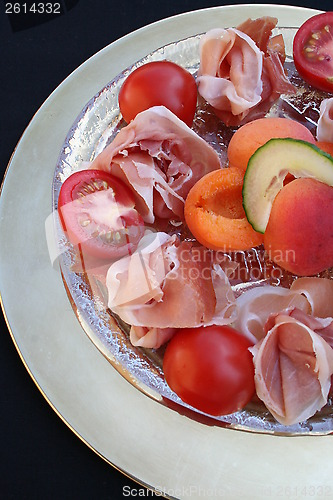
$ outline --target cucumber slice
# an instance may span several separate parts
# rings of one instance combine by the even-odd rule
[[[314,145],[305,141],[288,138],[280,138],[270,140],[256,151],[249,160],[243,183],[243,205],[248,221],[257,232],[264,233],[268,222],[273,202],[276,196],[283,186],[283,182],[288,172],[297,177],[312,177],[333,187],[333,157],[322,151]]]

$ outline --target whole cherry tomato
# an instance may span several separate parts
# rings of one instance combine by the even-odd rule
[[[251,344],[248,339],[229,326],[210,326],[204,327],[183,329],[179,330],[166,347],[163,363],[163,368],[166,381],[170,387],[184,402],[205,413],[213,415],[221,415],[233,413],[243,408],[251,399],[255,391],[254,378],[254,368],[252,355],[248,349]]]
[[[170,61],[158,61],[151,62],[139,67],[130,74],[125,81],[119,93],[119,104],[120,110],[126,122],[129,123],[140,112],[155,106],[163,105],[171,111],[189,126],[193,125],[192,124],[196,108],[197,98],[197,89],[194,77],[186,70],[180,66]]]

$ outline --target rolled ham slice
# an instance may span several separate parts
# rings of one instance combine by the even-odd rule
[[[132,326],[130,332],[130,340],[132,345],[140,347],[148,348],[157,349],[164,344],[173,337],[177,330],[176,328],[158,328],[154,327],[150,328],[148,327]]]
[[[254,20],[248,19],[236,27],[238,30],[244,33],[250,37],[256,44],[260,50],[264,53],[266,53],[269,44],[271,40],[272,31],[276,26],[278,22],[277,18],[269,16],[264,16]],[[279,44],[281,46],[281,40]]]
[[[165,233],[151,233],[144,236],[135,253],[112,264],[107,273],[106,284],[108,291],[108,305],[111,310],[132,327],[131,337],[137,345],[148,347],[157,347],[163,342],[169,339],[172,333],[170,329],[202,326],[230,324],[235,318],[236,311],[235,298],[222,263],[212,260],[212,253],[201,247],[196,247],[188,242],[181,242],[177,236],[170,236]],[[144,344],[142,339],[147,333],[155,339]],[[161,329],[169,331],[160,332]]]
[[[311,308],[311,314],[316,317],[324,318],[329,317],[333,317],[333,280],[331,279],[314,277],[301,277],[294,281],[291,286],[291,291],[303,294],[307,299]]]
[[[216,115],[228,126],[236,126],[265,115],[275,100],[283,93],[294,93],[295,89],[288,79],[283,66],[285,55],[284,41],[281,35],[271,37],[273,28],[277,25],[277,18],[263,17],[255,20],[249,19],[236,28],[220,29],[212,29],[202,37],[200,45],[200,66],[197,79],[199,92],[202,96],[213,108]]]
[[[309,277],[302,277],[295,280],[291,285],[290,289],[268,285],[258,286],[242,293],[236,300],[237,312],[237,317],[233,326],[244,334],[254,343],[266,336],[264,328],[267,320],[270,315],[292,307],[296,308],[315,317],[322,318],[333,317],[333,280],[325,278]]]
[[[250,349],[254,357],[256,393],[279,423],[286,425],[292,425],[303,421],[311,417],[327,403],[328,394],[331,386],[331,377],[333,373],[333,351],[326,341],[306,324],[292,316],[293,309],[277,314],[269,319],[266,329],[268,333],[260,342]]]
[[[318,141],[327,142],[333,143],[333,97],[331,98],[325,99],[321,102],[320,107],[320,114],[317,126],[317,133],[316,133]]]
[[[331,317],[320,318],[307,314],[300,310],[296,308],[289,310],[289,315],[297,320],[301,322],[310,328],[322,338],[333,348],[333,318]],[[269,321],[265,327],[269,326]]]
[[[214,29],[205,34],[200,41],[200,64],[197,81],[199,93],[212,107],[219,111],[226,111],[238,116],[242,119],[248,114],[249,110],[260,102],[263,87],[261,78],[263,66],[263,54],[250,37],[242,32],[232,28],[226,29]]]
[[[237,313],[237,318],[233,325],[235,329],[239,331],[247,337],[255,344],[265,336],[265,325],[270,315],[291,307],[296,307],[306,312],[310,312],[310,306],[306,297],[295,291],[280,287],[267,285],[254,288],[245,292],[236,299]]]
[[[130,188],[136,198],[136,207],[146,223],[154,223],[155,217],[164,218],[183,218],[184,201],[190,189],[200,177],[211,171],[221,168],[218,155],[212,147],[170,111],[162,106],[156,106],[138,114],[131,123],[119,131],[114,140],[96,158],[90,167],[107,171],[119,178]]]

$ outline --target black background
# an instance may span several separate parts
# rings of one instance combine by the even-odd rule
[[[79,65],[92,55],[113,41],[126,34],[154,21],[183,12],[220,5],[220,1],[188,0],[66,0],[61,0],[61,14],[52,15],[26,14],[8,16],[5,12],[5,0],[0,5],[0,88],[1,92],[0,123],[0,179],[3,176],[13,149],[31,118],[51,92]],[[0,344],[0,496],[5,499],[93,499],[122,499],[124,486],[135,488],[138,497],[141,487],[108,465],[76,437],[56,415],[41,395],[26,371],[12,342],[4,321],[0,312],[1,325]],[[329,10],[329,0],[304,0],[280,3]],[[228,4],[245,3],[241,2],[227,2]],[[146,497],[153,494],[145,492]]]

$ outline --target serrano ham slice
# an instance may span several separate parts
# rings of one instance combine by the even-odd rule
[[[311,277],[301,277],[294,281],[291,287],[291,291],[303,294],[307,299],[310,305],[312,315],[320,318],[333,317],[333,280],[325,278]]]
[[[266,285],[248,290],[238,297],[236,301],[237,309],[237,318],[233,325],[235,329],[241,332],[246,336],[255,344],[265,336],[265,324],[271,314],[279,312],[290,307],[296,307],[306,312],[310,312],[310,306],[308,300],[302,295],[296,291],[292,291],[285,288]]]
[[[304,324],[310,328],[322,338],[333,348],[333,318],[331,317],[319,318],[305,313],[299,309],[295,308],[289,312],[290,316],[300,321]]]
[[[317,133],[316,133],[318,141],[327,142],[333,142],[333,97],[331,98],[323,100],[320,105],[320,114],[317,126]]]
[[[132,190],[136,200],[136,206],[146,223],[154,223],[155,217],[164,218],[183,218],[184,201],[190,189],[198,179],[209,172],[220,168],[220,163],[218,155],[212,147],[170,111],[162,106],[155,106],[141,113],[128,125],[119,131],[114,140],[96,157],[90,168],[95,168],[107,171],[119,178]]]
[[[240,31],[241,31],[247,35],[255,42],[258,47],[263,53],[267,53],[267,48],[271,38],[272,31],[276,26],[278,22],[277,18],[269,16],[264,16],[254,20],[248,19],[236,27]]]
[[[147,348],[157,349],[158,348],[172,338],[172,336],[176,333],[177,329],[175,328],[155,328],[157,327],[150,328],[138,326],[132,326],[130,332],[130,340],[132,345]]]
[[[250,349],[254,357],[256,390],[258,396],[264,403],[276,420],[285,425],[292,425],[303,421],[312,416],[326,404],[331,384],[331,377],[333,373],[333,351],[326,341],[306,324],[292,316],[293,309],[277,314],[269,319],[266,326],[267,334],[260,342]]]
[[[263,56],[260,50],[249,36],[233,28],[226,29],[214,29],[205,34],[200,41],[200,64],[197,81],[199,94],[216,110],[227,112],[242,119],[248,114],[249,110],[260,102],[263,87],[261,78],[263,65]]]
[[[249,19],[236,28],[220,29],[213,29],[203,36],[200,43],[200,66],[197,80],[199,93],[213,108],[216,115],[228,126],[236,126],[265,115],[274,101],[283,93],[294,93],[295,89],[288,79],[283,66],[285,59],[285,49],[282,35],[271,37],[273,28],[277,25],[277,18],[263,17],[255,20]]]
[[[170,236],[165,233],[157,233],[144,236],[137,250],[133,255],[126,257],[111,265],[106,278],[109,308],[125,322],[133,326],[131,337],[137,345],[156,346],[169,339],[173,329],[214,324],[230,324],[235,318],[236,311],[235,298],[222,264],[211,259],[213,254],[202,247],[194,247],[190,242],[181,242],[177,236]],[[143,337],[148,333],[155,340],[144,343]]]
[[[309,277],[302,277],[295,280],[292,284],[290,289],[267,285],[255,287],[241,294],[236,300],[237,310],[237,318],[234,324],[234,327],[248,337],[254,343],[263,338],[265,334],[264,327],[269,316],[291,307],[294,307],[315,317],[322,318],[333,317],[333,280],[325,278]]]

